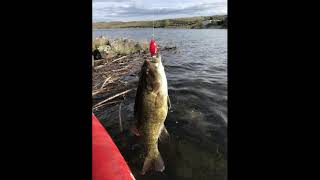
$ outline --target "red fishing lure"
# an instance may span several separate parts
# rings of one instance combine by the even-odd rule
[[[156,43],[154,39],[151,39],[150,44],[149,50],[151,54],[151,56],[155,55],[157,52],[157,47]]]

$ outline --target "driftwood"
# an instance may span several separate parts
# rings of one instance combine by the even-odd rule
[[[92,91],[92,96],[94,96],[100,92],[98,91],[94,91],[93,93]]]
[[[130,67],[133,67],[129,65],[127,66],[126,66],[123,68],[115,70],[112,70],[112,72],[117,72],[121,71],[126,70]]]
[[[92,109],[95,110],[103,106],[117,103],[121,102],[123,101],[111,101],[113,102],[108,102],[100,105]]]
[[[136,52],[132,52],[124,54],[119,52],[127,49],[118,49],[120,50],[114,53],[112,49],[108,54],[104,53],[102,55],[103,59],[99,60],[93,60],[92,89],[92,96],[94,104],[93,103],[92,111],[97,114],[114,114],[116,118],[118,112],[119,124],[119,128],[122,133],[125,127],[122,123],[124,116],[122,116],[122,109],[124,105],[126,94],[132,90],[131,88],[133,84],[132,85],[131,80],[135,78],[129,76],[138,76],[141,66],[146,59],[150,58],[147,48],[148,48],[148,42],[146,45],[146,50],[142,53]],[[159,51],[164,50],[173,50],[177,47],[168,47],[164,46],[158,48]],[[170,99],[168,96],[169,109],[172,109]],[[120,47],[123,48],[128,48],[126,47]]]
[[[142,64],[150,55],[147,50],[149,44],[146,44],[146,50],[142,53],[136,52],[132,52],[125,54],[121,54],[121,56],[118,56],[120,51],[126,49],[119,49],[119,52],[114,52],[111,50],[104,59],[98,60],[93,60],[93,90],[92,95],[94,103],[93,110],[97,112],[101,111],[100,107],[104,107],[108,105],[115,106],[119,105],[125,100],[120,98],[133,89],[124,91],[124,88],[132,83],[127,82],[125,77],[133,76],[137,75],[140,69]],[[166,47],[168,46],[161,47],[159,46],[158,50],[171,50],[177,47]],[[122,123],[121,114],[121,107],[124,105],[122,104],[118,107],[119,109],[119,123]],[[169,99],[169,108],[172,109],[171,104]],[[107,108],[103,110],[108,112],[110,110]],[[106,55],[105,53],[102,55]]]
[[[95,71],[96,70],[100,69],[106,66],[107,64],[106,62],[105,64],[94,67]]]
[[[106,79],[102,85],[100,89],[103,89],[106,83],[110,80],[112,76],[111,76],[107,78]]]
[[[113,63],[122,59],[126,58],[128,56],[125,56],[121,57],[112,61],[112,63]]]
[[[96,104],[93,108],[94,108],[104,103],[117,97],[125,94],[131,91],[132,90],[134,89],[130,89],[128,90],[127,90],[123,92],[117,94],[102,101]]]
[[[106,60],[102,59],[100,60],[94,60],[94,62],[93,66],[97,66],[103,64],[103,62]]]
[[[120,103],[119,108],[119,122],[120,132],[123,132],[122,122],[121,115],[121,104],[123,103]]]
[[[129,82],[119,80],[119,82],[123,84],[127,84]]]
[[[100,82],[96,84],[93,88],[94,89],[100,84],[102,83]]]
[[[93,91],[92,96],[94,96],[100,93],[108,91],[108,89],[98,89],[100,90]]]

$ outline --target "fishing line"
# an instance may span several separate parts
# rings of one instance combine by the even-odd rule
[[[152,37],[154,40],[154,25],[155,13],[154,14],[155,9],[153,7],[153,30]]]

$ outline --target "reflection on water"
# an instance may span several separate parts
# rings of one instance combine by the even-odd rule
[[[122,114],[124,133],[119,133],[118,116],[118,107],[111,107],[108,113],[97,114],[119,148],[137,179],[214,179],[218,180],[227,179],[227,68],[227,30],[203,29],[196,30],[178,29],[155,29],[156,40],[160,46],[169,44],[177,46],[176,50],[161,53],[165,67],[168,83],[169,93],[172,105],[172,109],[168,114],[165,124],[170,135],[170,141],[166,142],[159,142],[159,149],[166,165],[166,169],[163,173],[151,172],[143,176],[138,175],[142,168],[143,160],[143,146],[140,139],[130,134],[128,129],[133,122],[133,111],[135,91],[128,94],[122,106]],[[151,37],[152,29],[140,29],[121,29],[97,30],[93,32],[93,36],[104,35],[109,38],[116,38],[120,37],[148,41]],[[136,87],[138,82],[138,77],[132,77],[132,81],[127,85],[130,87]]]

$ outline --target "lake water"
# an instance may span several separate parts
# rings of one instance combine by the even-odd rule
[[[119,133],[118,116],[118,107],[112,107],[110,113],[102,113],[97,115],[116,143],[131,169],[136,179],[193,179],[197,180],[204,179],[223,180],[227,179],[227,124],[228,120],[227,115],[227,29],[155,29],[155,36],[157,43],[161,46],[176,46],[176,50],[161,52],[163,62],[165,69],[168,82],[168,90],[172,105],[172,109],[168,114],[165,124],[170,135],[170,142],[159,142],[159,150],[165,162],[166,168],[164,173],[150,172],[143,176],[138,173],[142,170],[143,160],[143,146],[140,139],[132,135],[128,130],[133,120],[133,108],[135,95],[135,91],[128,94],[122,108],[124,132]],[[100,35],[104,35],[108,38],[127,38],[139,41],[145,41],[149,42],[152,34],[152,29],[146,28],[144,29],[136,28],[130,29],[117,29],[93,30],[93,38]],[[128,86],[133,87],[137,87],[138,78],[135,77]]]

